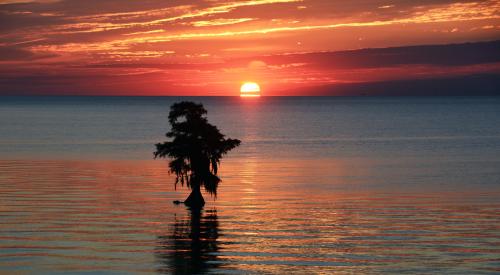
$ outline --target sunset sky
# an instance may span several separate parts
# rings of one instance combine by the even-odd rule
[[[141,1],[106,0],[41,0],[37,1],[0,0],[0,94],[135,95],[239,95],[239,86],[246,81],[254,81],[260,84],[263,95],[306,95],[316,87],[401,80],[500,74],[500,43],[451,44],[500,40],[500,1],[406,0],[339,1],[333,0],[268,0],[228,1],[214,0],[180,1],[149,0]],[[418,45],[444,45],[439,47],[405,47]],[[367,48],[391,48],[378,50],[360,50]]]

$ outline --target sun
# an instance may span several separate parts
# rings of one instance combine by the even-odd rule
[[[240,96],[243,97],[259,97],[260,95],[260,91],[261,91],[260,87],[257,83],[253,82],[247,82],[243,83],[240,89]]]

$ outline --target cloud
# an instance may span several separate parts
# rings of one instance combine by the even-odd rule
[[[96,63],[76,67],[85,68],[154,68],[168,70],[199,70],[210,71],[231,68],[245,69],[251,71],[263,71],[269,69],[275,69],[300,68],[320,71],[343,70],[376,69],[410,66],[431,66],[440,68],[470,66],[486,64],[493,64],[494,68],[500,61],[500,40],[495,41],[444,45],[428,45],[382,48],[364,49],[344,51],[280,54],[260,56],[254,56],[246,58],[227,59],[219,62],[199,63],[167,63],[143,62],[125,63],[121,62],[103,63]],[[145,52],[150,55],[163,54],[173,54],[173,52]]]
[[[121,49],[130,52],[129,48],[133,45],[195,40],[222,39],[243,36],[266,36],[278,33],[306,33],[312,31],[326,31],[338,29],[353,28],[359,29],[397,25],[439,23],[500,19],[500,15],[496,11],[500,9],[499,3],[489,1],[482,3],[455,3],[438,7],[432,6],[425,9],[421,7],[414,7],[406,17],[386,19],[351,21],[347,22],[312,24],[303,23],[297,24],[298,20],[293,20],[283,26],[281,20],[271,20],[276,26],[267,27],[261,24],[242,29],[224,29],[215,31],[201,32],[195,30],[178,27],[167,29],[158,29],[165,24],[200,17],[207,17],[231,12],[236,9],[244,7],[270,4],[296,2],[296,0],[270,0],[266,1],[250,1],[236,2],[194,10],[192,6],[178,6],[148,11],[108,13],[97,15],[76,17],[76,19],[83,20],[76,23],[60,24],[53,26],[46,31],[46,35],[52,37],[66,35],[68,42],[64,43],[64,39],[52,39],[55,43],[46,43],[33,47],[32,51],[59,52],[117,51]],[[190,25],[198,27],[236,25],[243,22],[254,21],[254,17],[244,17],[240,18],[217,18],[184,22],[180,25]],[[120,37],[112,35],[104,41],[98,39],[94,42],[81,40],[89,40],[89,38],[75,36],[76,34],[112,32],[126,30]],[[133,16],[133,20],[125,22],[113,22],[114,17]],[[151,14],[163,17],[157,19],[141,21],[134,16],[146,17]],[[41,20],[39,16],[35,16],[31,20]],[[153,26],[156,29],[139,29]],[[51,20],[63,20],[59,16]],[[95,38],[103,38],[106,36],[100,35]],[[178,13],[170,15],[171,12]],[[44,22],[48,24],[49,20]]]
[[[34,53],[26,49],[13,46],[0,46],[0,61],[32,61],[45,58],[53,57],[57,56],[57,55],[49,53],[45,54],[42,54]]]
[[[214,26],[229,25],[236,24],[253,20],[256,20],[253,18],[245,18],[229,19],[219,18],[221,19],[216,19],[204,21],[196,21],[191,23],[193,26],[198,27]]]
[[[283,95],[301,95],[305,94],[319,96],[500,96],[500,90],[497,89],[500,85],[500,79],[497,74],[476,74],[465,76],[437,76],[421,79],[390,80],[386,81],[355,83],[340,83],[316,86],[303,87],[296,89],[286,91],[282,91]]]
[[[257,57],[269,64],[298,63],[306,63],[317,68],[333,68],[342,69],[365,68],[377,68],[382,67],[423,64],[438,66],[458,66],[500,62],[500,40],[496,41],[458,44],[442,45],[429,45],[383,48],[354,50],[348,51],[308,53],[287,54]]]

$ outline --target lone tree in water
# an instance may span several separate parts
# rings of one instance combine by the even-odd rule
[[[192,191],[184,203],[193,208],[201,208],[205,202],[199,188],[204,185],[205,190],[211,195],[216,196],[218,184],[221,180],[217,175],[218,168],[222,156],[240,144],[240,140],[227,138],[221,133],[217,127],[209,123],[205,116],[207,112],[203,105],[185,101],[172,104],[168,119],[172,130],[165,135],[172,140],[156,144],[155,158],[171,158],[169,165],[170,171],[176,174],[175,188],[179,182],[182,185],[186,184]]]

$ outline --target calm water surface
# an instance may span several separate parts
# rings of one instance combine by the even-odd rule
[[[327,273],[411,273],[494,274],[500,272],[500,104],[500,98],[262,98],[255,100],[243,100],[239,98],[190,98],[207,106],[210,120],[229,136],[241,139],[244,144],[223,160],[221,173],[222,181],[217,199],[206,197],[207,205],[201,213],[192,213],[183,207],[173,205],[171,201],[187,197],[187,190],[174,190],[172,176],[168,175],[165,160],[151,160],[154,143],[164,140],[168,107],[179,98],[67,98],[5,97],[0,101],[0,273],[35,273],[39,274],[100,272],[105,273],[296,273],[300,274]]]

